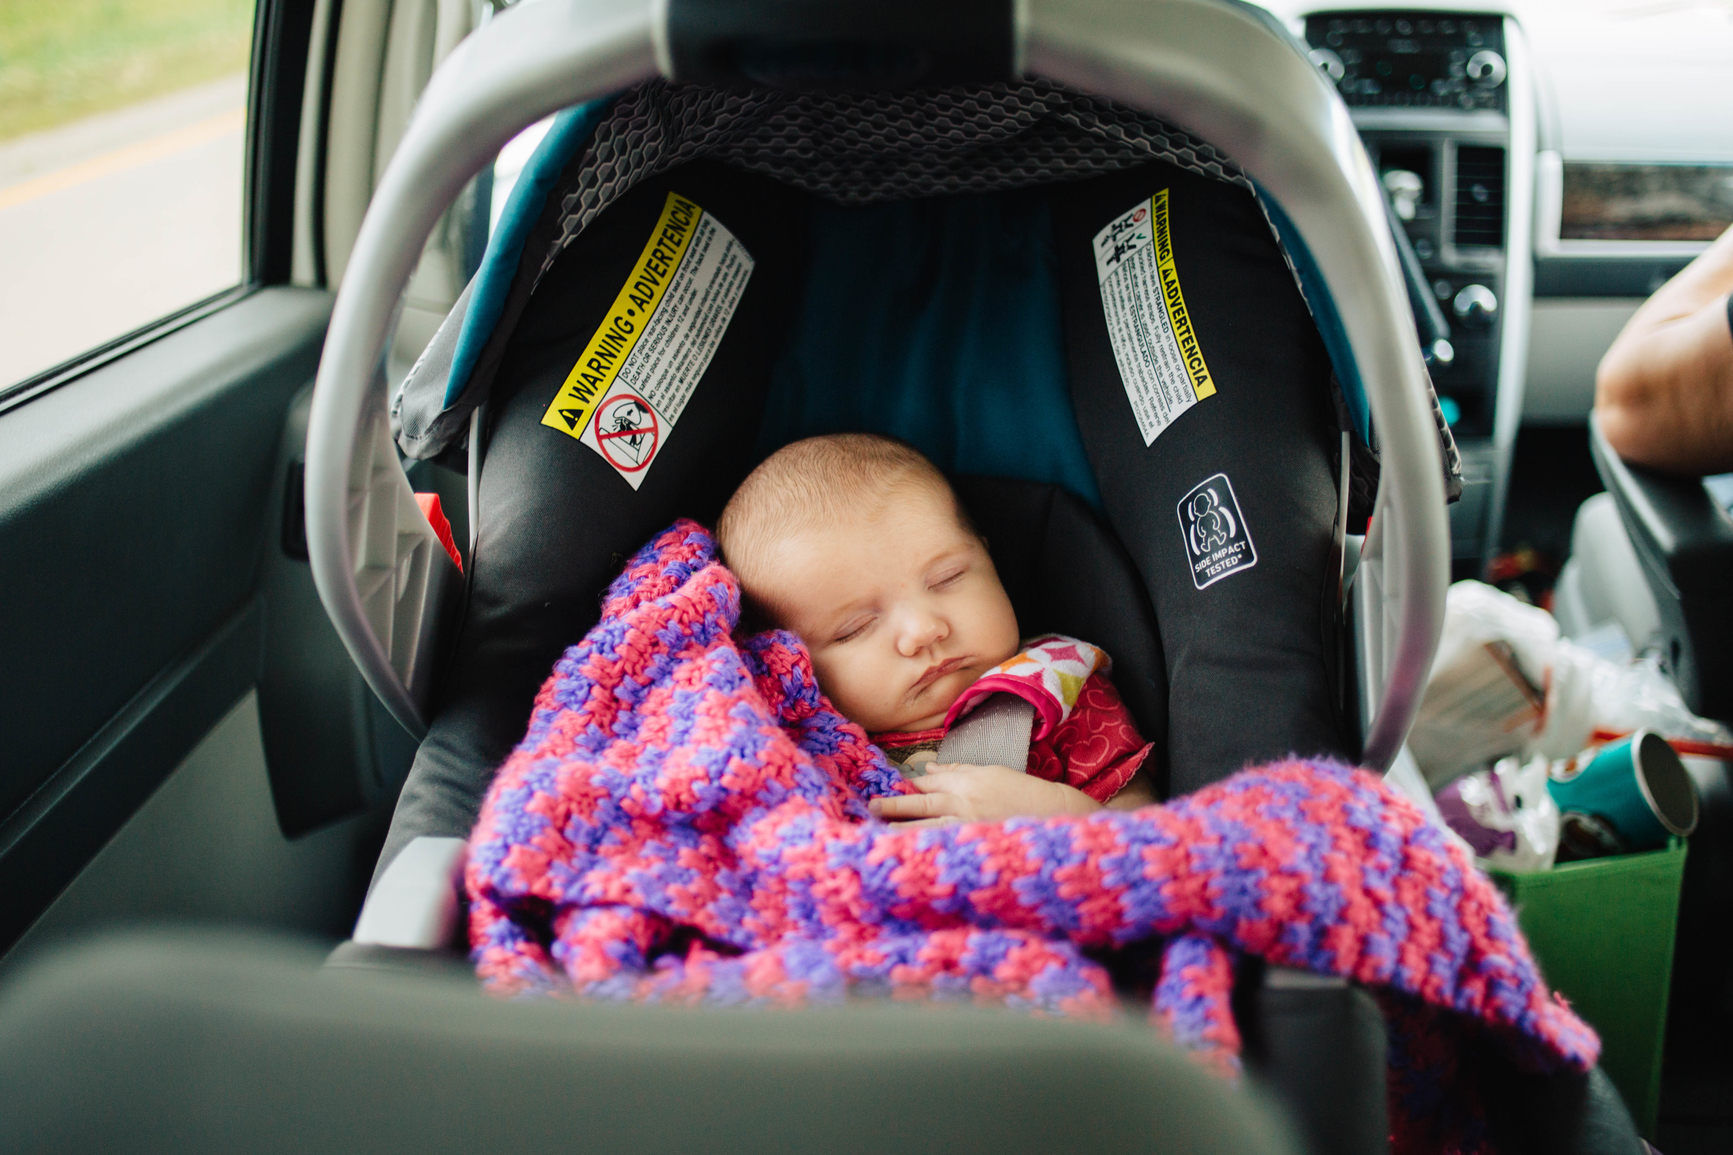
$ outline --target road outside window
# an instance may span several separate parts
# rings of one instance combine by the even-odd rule
[[[0,387],[28,378],[241,281],[244,113],[254,0],[0,0]]]

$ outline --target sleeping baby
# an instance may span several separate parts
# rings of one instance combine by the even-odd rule
[[[1151,754],[1106,675],[1107,656],[1087,643],[1054,635],[1022,643],[1013,610],[985,546],[943,475],[924,456],[901,442],[870,434],[838,434],[797,441],[772,455],[746,479],[724,509],[716,534],[723,558],[739,579],[749,615],[797,634],[809,650],[819,685],[839,712],[859,725],[909,775],[919,794],[872,799],[871,809],[880,819],[936,822],[972,821],[1133,808],[1157,801],[1144,765]],[[1027,771],[932,761],[946,730],[989,693],[1002,688],[1037,704]]]

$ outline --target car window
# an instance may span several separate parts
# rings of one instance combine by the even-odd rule
[[[245,109],[255,0],[5,0],[0,5],[0,391],[241,282]]]

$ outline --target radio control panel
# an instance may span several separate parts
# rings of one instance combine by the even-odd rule
[[[1313,61],[1336,85],[1349,106],[1422,108],[1505,112],[1505,84],[1507,69],[1502,18],[1483,15],[1428,12],[1321,12],[1306,17],[1306,37]]]

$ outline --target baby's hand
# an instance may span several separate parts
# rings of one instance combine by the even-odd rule
[[[1000,765],[929,764],[925,775],[910,781],[919,794],[886,796],[868,800],[873,816],[890,821],[913,820],[921,824],[941,824],[964,821],[994,821],[1012,817],[1093,813],[1100,805],[1073,787],[1047,781]]]

